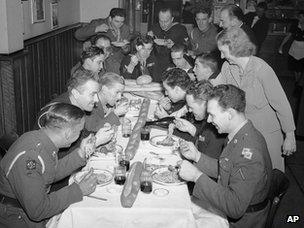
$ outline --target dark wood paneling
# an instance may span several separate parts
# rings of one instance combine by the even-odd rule
[[[24,41],[24,50],[8,55],[0,55],[0,61],[9,62],[13,69],[12,74],[1,74],[0,79],[11,77],[14,82],[14,95],[11,102],[14,103],[16,112],[15,123],[18,126],[5,127],[1,127],[0,134],[12,130],[17,130],[17,134],[21,134],[32,129],[37,117],[37,114],[41,108],[52,99],[55,94],[59,95],[66,90],[66,84],[67,80],[70,76],[70,70],[74,64],[78,61],[78,56],[81,51],[82,45],[74,39],[73,34],[80,24],[76,24]],[[8,117],[0,104],[0,115],[0,120],[3,124]]]

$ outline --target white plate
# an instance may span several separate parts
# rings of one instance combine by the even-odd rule
[[[97,177],[99,180],[97,185],[100,186],[104,186],[110,184],[113,180],[113,174],[107,170],[97,170],[98,169],[94,170],[94,172],[96,175],[100,175],[100,177]],[[84,176],[84,175],[88,173],[88,171],[82,171],[77,173],[76,173],[73,178],[75,182],[75,183],[79,183],[82,179]],[[102,178],[100,179],[98,178]]]
[[[177,181],[171,182],[167,182],[159,178],[159,175],[168,172],[168,174],[172,172],[168,170],[168,167],[163,167],[158,169],[157,169],[152,172],[152,178],[154,182],[159,184],[169,186],[173,186],[185,184],[185,182],[183,180],[179,179],[175,180]]]
[[[115,150],[114,151],[105,153],[101,152],[96,152],[91,156],[90,160],[115,160],[115,154],[118,153],[122,152],[123,151],[123,147],[120,145],[116,144],[115,146]]]
[[[173,135],[172,137],[175,141],[174,145],[173,146],[169,146],[159,145],[156,143],[163,140],[169,135],[156,135],[158,136],[154,136],[150,138],[150,144],[156,147],[166,149],[172,149],[170,150],[177,148],[178,146],[179,140],[180,138],[176,136]],[[156,153],[158,153],[157,151]]]

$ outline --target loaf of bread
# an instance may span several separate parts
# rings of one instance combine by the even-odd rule
[[[139,85],[141,85],[148,84],[152,82],[152,77],[148,75],[144,75],[140,76],[136,79],[136,83]]]
[[[130,169],[130,171],[126,181],[120,198],[122,207],[124,207],[131,208],[134,203],[136,199],[138,192],[140,188],[140,177],[143,170],[143,164],[140,162],[136,162],[134,163],[133,163]]]

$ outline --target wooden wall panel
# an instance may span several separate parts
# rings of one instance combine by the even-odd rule
[[[70,75],[70,70],[75,63],[79,60],[78,58],[82,45],[75,40],[73,34],[80,24],[76,24],[25,41],[23,50],[19,52],[4,56],[0,55],[0,83],[5,79],[12,79],[14,82],[14,96],[11,97],[11,101],[15,106],[15,124],[16,126],[0,126],[0,135],[11,130],[16,130],[19,135],[26,131],[31,130],[36,120],[38,111],[55,96],[63,93],[66,89],[66,82]],[[1,125],[8,119],[12,119],[8,115],[7,117],[2,105],[0,105],[0,119]],[[13,70],[9,73],[2,74],[3,70],[1,68],[4,65],[10,65]],[[3,96],[0,96],[1,102],[3,102]]]

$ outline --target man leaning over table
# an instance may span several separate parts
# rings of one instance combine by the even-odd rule
[[[118,46],[113,48],[115,52],[120,52],[120,62],[125,54],[130,51],[130,47],[129,42],[131,37],[130,32],[129,26],[124,23],[126,18],[126,13],[124,9],[120,8],[112,8],[110,12],[109,17],[105,18],[94,19],[88,24],[76,30],[75,34],[75,38],[81,41],[85,41],[97,34],[102,33],[106,35],[106,36],[110,38],[111,42],[119,42],[123,44],[123,46]]]
[[[92,111],[91,115],[87,117],[87,120],[85,124],[85,128],[90,129],[93,131],[97,131],[101,127],[107,122],[113,125],[120,125],[119,117],[124,115],[127,113],[129,105],[128,102],[121,102],[122,94],[124,90],[125,86],[125,82],[123,77],[115,73],[107,72],[99,79],[101,89],[98,93],[99,100],[95,107]]]
[[[269,207],[267,195],[270,186],[272,165],[265,140],[259,131],[256,130],[250,120],[247,120],[244,113],[246,103],[244,91],[232,85],[220,85],[215,87],[213,92],[208,100],[207,109],[208,117],[207,121],[213,124],[217,129],[219,133],[228,133],[228,142],[221,155],[219,160],[213,159],[199,152],[192,143],[186,142],[181,143],[181,152],[187,158],[196,162],[193,164],[185,160],[181,162],[181,166],[179,174],[183,179],[195,182],[195,186],[193,192],[193,196],[203,201],[210,202],[212,206],[224,213],[228,217],[231,227],[264,227]],[[216,184],[210,177],[219,178]]]
[[[74,152],[62,159],[58,160],[57,156],[59,148],[69,147],[79,136],[85,121],[85,114],[83,110],[71,104],[61,103],[57,103],[49,106],[41,116],[41,129],[28,132],[19,137],[15,143],[10,148],[0,163],[0,228],[22,228],[45,227],[46,220],[60,213],[70,205],[76,202],[81,201],[84,195],[89,195],[95,190],[97,181],[96,177],[91,170],[78,184],[74,183],[59,190],[54,192],[50,192],[50,185],[54,182],[61,179],[70,174],[78,168],[86,164],[86,157],[90,155],[94,150],[95,146],[95,141],[92,135],[82,140],[80,146],[76,148]]]

